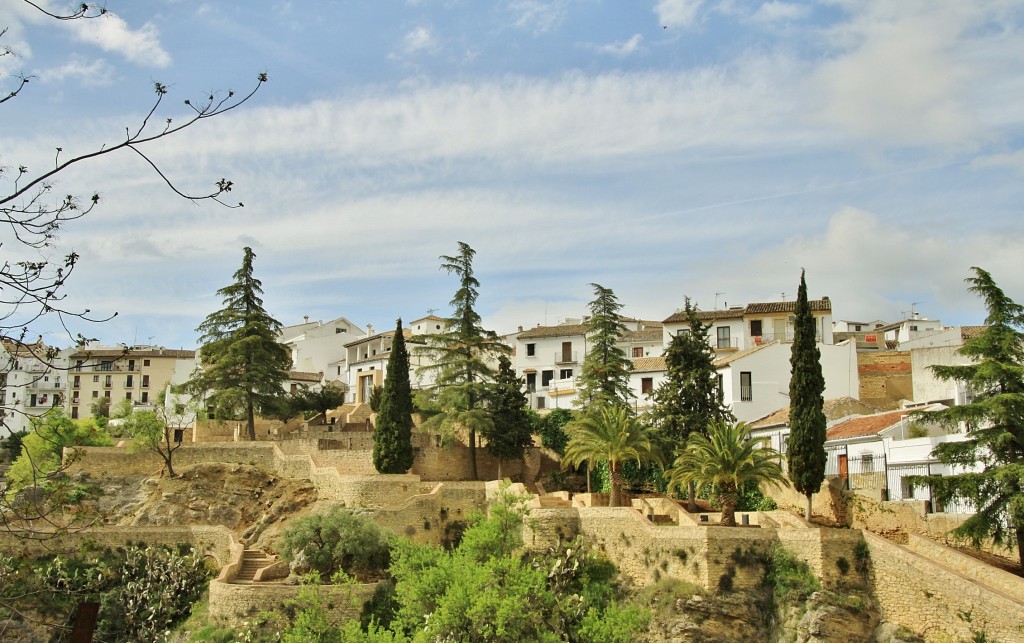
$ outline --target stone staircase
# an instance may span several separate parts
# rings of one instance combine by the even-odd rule
[[[262,568],[270,565],[276,561],[276,557],[265,553],[261,550],[255,550],[246,548],[243,553],[242,564],[234,581],[231,581],[237,584],[251,584],[257,571]]]

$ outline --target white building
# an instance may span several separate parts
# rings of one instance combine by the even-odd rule
[[[732,307],[723,310],[697,311],[696,317],[705,324],[710,324],[709,339],[713,348],[720,353],[745,350],[774,341],[791,342],[793,338],[796,306],[796,301],[755,303]],[[833,344],[831,306],[829,297],[808,301],[814,320],[817,341],[824,344]],[[672,337],[680,332],[687,332],[689,328],[688,314],[681,309],[663,321],[664,330],[663,343],[667,347]]]
[[[306,321],[301,324],[283,327],[278,339],[291,350],[293,370],[309,373],[321,372],[325,381],[341,381],[347,384],[346,344],[366,335],[364,331],[344,317],[340,317],[325,323],[320,321],[312,322]]]
[[[66,351],[55,353],[40,340],[32,344],[25,344],[13,342],[4,342],[0,362],[0,410],[4,429],[11,433],[18,432],[31,428],[31,418],[40,416],[55,407],[63,405],[69,360]]]

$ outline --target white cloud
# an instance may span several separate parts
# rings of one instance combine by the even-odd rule
[[[1021,174],[1024,174],[1024,150],[1018,150],[1014,152],[988,155],[979,157],[972,161],[971,167],[976,169],[998,167],[1003,167],[1012,169]]]
[[[63,23],[74,35],[80,41],[94,45],[106,51],[120,54],[128,60],[136,64],[166,68],[171,62],[171,57],[162,47],[156,26],[148,22],[135,31],[120,17],[108,11],[103,17],[87,20],[74,20]]]
[[[110,85],[113,81],[115,70],[108,62],[102,59],[97,59],[89,63],[79,60],[73,60],[59,67],[36,71],[35,75],[43,82],[60,82],[69,78],[78,79],[83,85],[98,86]]]
[[[763,3],[753,15],[752,18],[757,21],[770,23],[782,21],[792,21],[799,20],[807,16],[810,12],[810,8],[806,5],[785,2],[778,0],[771,0],[773,1]]]
[[[696,21],[698,12],[704,0],[658,0],[654,10],[657,15],[661,25],[667,27],[678,27],[687,28],[692,26]]]
[[[406,55],[411,55],[419,53],[432,53],[438,50],[439,43],[430,27],[421,25],[416,27],[405,34],[402,43],[402,52]]]
[[[633,54],[638,50],[643,39],[642,35],[637,33],[625,41],[614,42],[598,47],[598,51],[618,56],[627,56]]]
[[[1019,37],[998,39],[977,29],[1000,16],[966,2],[941,3],[912,0],[897,2],[881,1],[848,4],[852,17],[822,35],[838,49],[835,56],[825,61],[813,76],[812,85],[820,94],[822,117],[854,136],[891,145],[941,145],[971,148],[983,142],[987,132],[978,106],[991,102],[984,99],[999,89],[999,83],[989,83],[993,67],[987,62],[994,48],[1019,48]]]
[[[514,0],[508,4],[508,8],[515,16],[514,25],[519,28],[528,29],[538,34],[546,32],[558,26],[563,20],[567,11],[567,4],[565,0]]]

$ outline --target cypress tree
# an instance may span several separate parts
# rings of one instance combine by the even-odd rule
[[[201,356],[204,368],[188,382],[187,389],[195,394],[210,393],[208,400],[224,415],[245,415],[249,440],[255,440],[255,412],[284,394],[284,386],[291,366],[291,354],[287,347],[276,340],[282,325],[263,308],[261,281],[253,277],[253,260],[255,256],[251,248],[245,246],[242,267],[233,274],[233,283],[217,291],[223,299],[223,308],[210,314],[196,330],[201,333]]]
[[[802,270],[795,311],[794,338],[791,355],[790,406],[790,432],[787,456],[790,479],[797,491],[804,494],[807,500],[805,518],[811,520],[811,498],[820,488],[825,476],[826,456],[824,446],[826,434],[826,420],[823,409],[825,383],[820,364],[820,352],[816,344],[816,332],[814,319],[808,301],[804,271]]]
[[[499,367],[489,397],[489,407],[493,426],[483,435],[487,440],[486,450],[499,460],[498,477],[502,478],[502,460],[522,459],[526,447],[532,445],[532,434],[534,429],[533,418],[529,412],[527,398],[524,392],[525,384],[522,378],[517,377],[508,356],[502,354],[499,358]]]
[[[379,473],[406,473],[412,466],[414,457],[411,439],[413,424],[412,418],[413,406],[409,373],[409,358],[405,343],[401,318],[396,322],[396,329],[389,358],[374,434],[373,463]]]

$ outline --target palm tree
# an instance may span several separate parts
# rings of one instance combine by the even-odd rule
[[[735,423],[720,421],[709,424],[707,436],[698,433],[691,435],[684,449],[676,459],[673,466],[667,473],[671,486],[683,488],[693,481],[699,489],[710,486],[717,488],[722,511],[721,525],[736,526],[735,511],[740,488],[747,483],[771,482],[789,486],[779,463],[780,456],[776,451],[750,439],[751,426],[743,422]]]
[[[650,429],[639,422],[630,412],[628,408],[618,405],[604,405],[587,413],[581,418],[572,422],[565,427],[570,436],[563,458],[563,464],[576,467],[585,462],[591,465],[602,462],[609,464],[611,492],[608,506],[619,506],[621,499],[622,473],[622,461],[633,458],[639,463],[646,461],[662,462],[660,452],[651,438]]]

